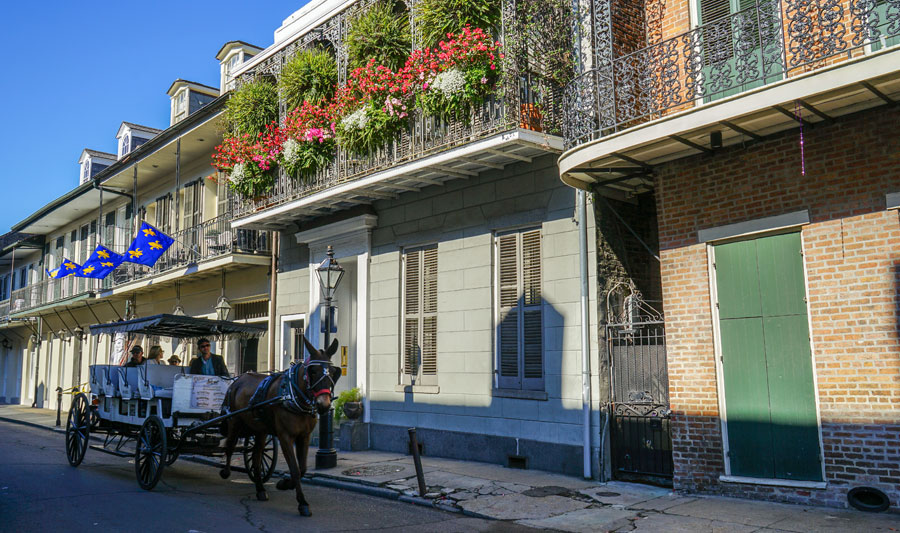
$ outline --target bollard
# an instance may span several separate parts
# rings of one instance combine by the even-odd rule
[[[426,493],[426,488],[419,450],[416,434],[416,428],[408,428],[410,443],[413,456],[416,473],[419,489],[419,493],[420,497],[424,497]]]
[[[56,427],[61,427],[61,413],[62,391],[62,387],[57,387],[56,392],[57,390],[57,410]]]

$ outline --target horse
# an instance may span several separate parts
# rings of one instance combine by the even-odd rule
[[[338,347],[338,340],[334,340],[326,350],[316,349],[304,336],[303,341],[310,355],[301,363],[292,365],[291,369],[269,376],[252,372],[244,373],[231,384],[225,395],[224,412],[232,412],[248,407],[252,398],[254,404],[280,397],[275,402],[237,414],[225,420],[222,429],[226,436],[225,465],[219,474],[225,480],[231,473],[231,459],[238,438],[255,436],[250,471],[258,474],[251,476],[260,501],[269,500],[261,478],[261,456],[267,435],[275,434],[290,470],[290,479],[281,479],[275,487],[280,490],[295,488],[299,514],[306,517],[312,516],[301,488],[301,477],[306,474],[309,442],[316,423],[316,412],[321,415],[327,413],[331,407],[334,386],[341,375],[341,368],[332,365],[331,360]],[[257,390],[267,377],[269,382],[256,394]]]

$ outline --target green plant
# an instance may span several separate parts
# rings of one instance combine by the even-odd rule
[[[349,390],[341,392],[338,397],[333,403],[333,406],[335,410],[335,418],[338,422],[343,416],[343,407],[346,402],[360,402],[362,398],[359,388],[354,388]]]
[[[254,138],[266,130],[266,126],[278,120],[278,96],[276,87],[266,78],[260,78],[242,86],[231,94],[223,114],[223,118],[227,132],[236,135],[248,134]]]
[[[318,104],[332,97],[338,80],[337,65],[335,58],[329,51],[317,47],[298,52],[283,68],[278,87],[280,94],[284,99],[288,109],[293,109],[298,107],[305,101]]]
[[[490,33],[495,33],[496,29],[500,27],[500,2],[496,0],[422,0],[418,6],[417,25],[421,29],[423,44],[429,47],[437,45],[441,40],[445,39],[447,34],[460,32],[467,24],[474,28],[480,28]]]
[[[353,69],[365,66],[373,57],[377,64],[396,70],[402,67],[412,48],[412,39],[408,12],[395,9],[396,4],[390,0],[381,0],[368,7],[350,23],[346,40],[349,58],[349,67]]]
[[[373,102],[369,101],[355,111],[343,117],[336,127],[338,142],[350,152],[360,155],[370,155],[379,149],[386,146],[408,127],[408,119],[395,114],[390,114]]]
[[[572,41],[572,28],[574,24],[574,16],[570,0],[532,0],[517,3],[517,14],[521,30],[520,37],[525,47],[530,70],[559,87],[563,87],[574,78],[575,57]]]

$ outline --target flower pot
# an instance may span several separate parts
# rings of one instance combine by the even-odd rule
[[[362,415],[363,411],[363,406],[362,402],[345,402],[342,407],[343,413],[348,419],[352,420],[356,420]]]
[[[527,129],[538,132],[542,131],[541,123],[542,119],[542,114],[539,108],[535,104],[529,103],[523,103],[520,108],[520,128]]]

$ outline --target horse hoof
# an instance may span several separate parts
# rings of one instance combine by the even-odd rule
[[[258,492],[257,493],[257,499],[260,501],[268,501],[268,496],[266,491],[260,491]]]
[[[301,505],[298,507],[300,515],[306,517],[310,517],[311,513],[308,505]]]
[[[283,478],[277,482],[276,487],[279,490],[290,490],[294,488],[291,480]]]
[[[222,479],[227,479],[229,478],[231,473],[230,470],[224,468],[220,470],[219,474]]]

